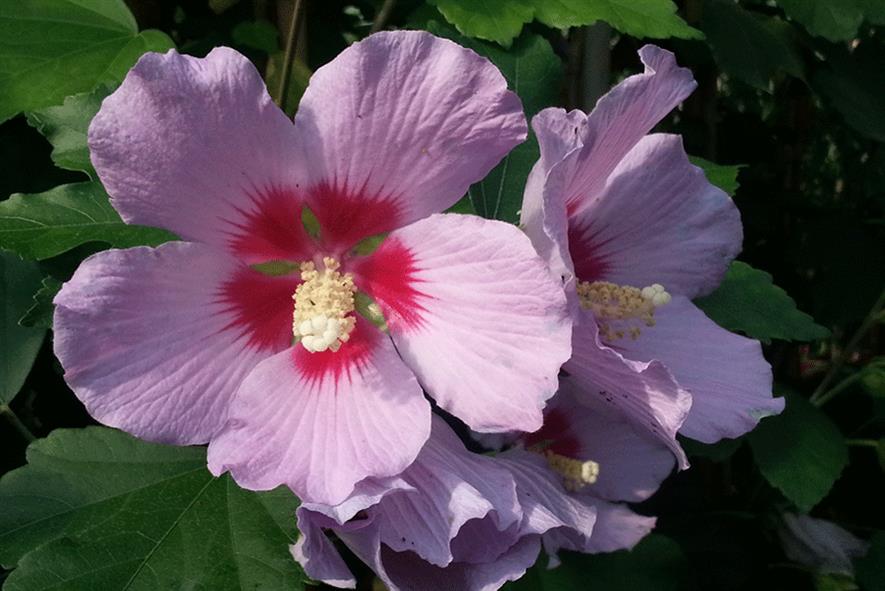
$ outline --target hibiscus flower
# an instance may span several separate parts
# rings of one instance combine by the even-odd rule
[[[442,214],[527,134],[520,103],[493,64],[466,49],[423,32],[380,33],[354,45],[314,74],[293,122],[273,104],[256,69],[237,52],[220,47],[201,60],[174,52],[144,55],[102,107],[88,130],[92,162],[124,221],[166,228],[183,239],[152,248],[105,251],[86,259],[55,299],[55,348],[70,386],[96,420],[149,440],[177,444],[209,443],[208,464],[215,475],[228,471],[247,489],[270,489],[284,483],[304,499],[332,504],[342,501],[363,478],[397,475],[413,461],[430,433],[431,411],[422,388],[442,407],[479,431],[539,428],[544,402],[555,392],[559,367],[569,354],[570,321],[564,296],[525,236],[514,226],[470,216]]]
[[[647,45],[639,51],[646,72],[627,78],[600,99],[591,114],[547,108],[532,120],[542,153],[527,182],[522,213],[524,229],[555,275],[563,280],[574,320],[573,355],[563,368],[586,397],[602,401],[670,447],[684,468],[688,464],[676,438],[677,432],[707,443],[747,433],[762,417],[781,412],[784,400],[771,398],[771,372],[758,342],[727,332],[708,319],[690,300],[716,289],[730,262],[741,249],[742,231],[739,212],[726,194],[706,181],[703,171],[689,162],[679,136],[648,133],[697,86],[689,70],[678,67],[671,52]]]

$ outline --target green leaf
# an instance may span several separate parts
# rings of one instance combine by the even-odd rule
[[[739,261],[734,261],[729,268],[721,285],[712,293],[695,301],[698,306],[719,325],[729,330],[740,332],[767,343],[774,339],[797,341],[810,341],[825,338],[830,334],[827,329],[815,323],[811,317],[797,309],[795,303],[784,290],[773,284],[771,275]]]
[[[505,587],[505,591],[584,591],[588,589],[596,589],[608,591],[674,591],[685,587],[687,566],[685,558],[678,543],[662,535],[652,534],[643,539],[633,550],[591,555],[563,553],[562,563],[557,569],[547,570],[544,558],[520,580]]]
[[[33,303],[19,320],[19,324],[26,327],[51,328],[53,321],[53,315],[54,309],[53,300],[55,296],[61,289],[62,283],[53,277],[45,277],[42,281],[42,285],[32,297]]]
[[[279,50],[278,33],[277,29],[271,22],[264,20],[258,20],[254,21],[245,21],[238,24],[232,31],[232,38],[237,44],[264,52],[268,54],[273,54]]]
[[[495,42],[505,47],[510,47],[513,41],[520,33],[524,24],[531,22],[534,16],[534,0],[427,0],[431,4],[436,6],[440,13],[464,35]]]
[[[107,195],[99,182],[86,182],[58,186],[44,193],[29,195],[16,194],[0,204],[0,248],[11,250],[26,258],[39,260],[53,257],[79,245],[93,241],[103,242],[115,247],[124,248],[139,245],[156,245],[175,238],[170,233],[159,229],[125,224],[110,203]]]
[[[876,141],[885,142],[885,72],[882,67],[885,51],[880,47],[863,43],[858,49],[850,53],[842,47],[826,50],[826,64],[816,72],[812,82],[813,87],[844,117],[845,121],[859,133]]]
[[[885,25],[885,3],[881,0],[854,0],[863,13],[866,19],[870,24],[879,25]]]
[[[848,462],[847,446],[839,429],[826,415],[800,395],[788,394],[786,398],[786,408],[782,414],[765,420],[749,435],[749,441],[756,463],[764,477],[801,511],[808,512],[827,495]]]
[[[730,196],[734,196],[739,186],[739,183],[737,178],[740,170],[745,165],[725,165],[717,164],[699,157],[689,156],[691,163],[702,168],[709,182],[723,190]]]
[[[566,28],[591,24],[597,21],[604,21],[621,32],[640,38],[663,38],[676,37],[690,39],[703,38],[703,34],[685,23],[676,13],[676,5],[670,0],[531,0],[429,0],[430,4],[436,6],[446,19],[464,35],[495,42],[507,48],[519,36],[524,26],[535,18],[552,28]]]
[[[605,21],[617,30],[637,38],[654,38],[658,39],[675,37],[686,39],[703,39],[703,33],[691,27],[676,15],[677,7],[671,0],[597,0],[590,2],[586,0],[534,0],[537,20],[555,28],[561,28],[591,24],[598,20]]]
[[[505,51],[493,44],[466,38],[446,24],[431,19],[424,24],[427,30],[439,36],[448,38],[485,56],[499,68],[507,81],[510,89],[517,93],[529,118],[545,107],[555,102],[558,95],[562,73],[562,64],[547,41],[538,35],[527,33],[520,37],[509,51]],[[514,223],[518,221],[526,179],[532,167],[539,157],[539,149],[534,135],[530,134],[528,140],[514,149],[481,181],[473,185],[469,190],[468,195],[477,214],[490,219],[498,219]]]
[[[835,42],[847,40],[854,38],[863,19],[863,13],[854,0],[841,0],[837,2],[833,0],[776,0],[790,18],[802,24],[811,34],[822,37]]]
[[[3,309],[0,318],[0,405],[6,405],[18,394],[35,360],[40,348],[46,331],[42,329],[22,327],[18,323],[19,318],[26,312],[32,303],[31,296],[40,286],[41,273],[35,264],[23,261],[11,253],[0,251],[0,303]]]
[[[0,95],[0,123],[22,111],[30,111],[61,103],[66,96],[91,90],[103,82],[120,81],[139,56],[148,51],[164,51],[174,46],[168,36],[158,31],[138,32],[135,20],[122,0],[26,0],[0,2]]]
[[[856,560],[854,565],[856,573],[856,579],[865,591],[885,591],[885,531],[878,531],[872,537],[870,547],[866,555]]]
[[[280,489],[266,493],[251,493],[238,488],[229,477],[214,479],[205,468],[205,449],[172,447],[143,442],[117,431],[100,427],[90,427],[78,430],[61,429],[28,447],[28,465],[8,473],[0,481],[0,563],[7,567],[17,566],[4,584],[4,591],[28,591],[58,588],[77,590],[110,589],[302,589],[303,575],[289,554],[288,547],[296,537],[294,513],[297,501],[290,492]]]
[[[65,169],[86,172],[92,179],[97,180],[97,176],[91,164],[87,142],[87,133],[90,122],[100,108],[102,100],[112,92],[110,88],[102,86],[93,91],[70,96],[65,99],[62,105],[49,107],[28,113],[28,122],[47,138],[53,147],[51,156],[56,165]]]
[[[769,81],[779,70],[804,80],[804,66],[793,36],[792,27],[780,19],[758,15],[745,10],[730,0],[705,0],[702,27],[718,64],[724,72],[762,90],[769,91]]]

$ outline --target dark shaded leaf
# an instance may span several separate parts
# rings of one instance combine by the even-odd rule
[[[808,512],[827,495],[848,462],[847,446],[839,429],[826,415],[801,396],[787,394],[785,411],[780,415],[765,419],[748,438],[757,465],[769,483],[782,492],[800,511]]]
[[[23,261],[11,253],[0,251],[0,304],[2,308],[0,319],[0,405],[8,404],[18,393],[28,375],[41,346],[45,333],[45,329],[19,326],[18,320],[28,309],[32,303],[31,296],[40,286],[41,273],[35,264]]]
[[[724,72],[762,90],[769,91],[769,80],[778,72],[785,72],[800,79],[804,78],[804,67],[793,37],[793,31],[789,24],[779,19],[755,14],[742,8],[729,0],[705,0],[702,27],[718,64]]]
[[[32,296],[33,304],[19,320],[19,324],[26,327],[52,328],[54,306],[52,301],[61,288],[62,283],[53,277],[45,277],[42,281],[42,285],[38,291]]]

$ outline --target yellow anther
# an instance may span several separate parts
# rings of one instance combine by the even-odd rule
[[[293,296],[295,303],[293,323],[293,334],[309,352],[336,351],[348,340],[356,322],[356,318],[353,314],[355,288],[352,275],[348,273],[342,274],[338,271],[340,264],[333,257],[326,257],[323,259],[324,269],[319,272],[313,262],[305,262],[300,265],[302,283],[297,288]]]
[[[626,336],[636,340],[641,333],[640,323],[650,328],[655,325],[655,309],[671,302],[671,295],[659,284],[654,284],[641,289],[630,286],[623,286],[608,282],[580,282],[577,287],[578,297],[583,308],[591,310],[597,318],[601,339],[609,341],[620,339]]]
[[[563,455],[557,454],[548,449],[542,452],[551,468],[561,475],[562,474],[564,487],[570,491],[576,491],[589,484],[595,483],[599,474],[599,464],[590,460],[584,461],[571,458]]]

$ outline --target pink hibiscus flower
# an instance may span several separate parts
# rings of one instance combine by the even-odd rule
[[[423,32],[380,33],[354,45],[314,74],[293,123],[273,104],[257,71],[241,54],[219,47],[202,60],[171,52],[144,56],[102,106],[88,133],[93,163],[117,210],[127,222],[167,228],[183,239],[157,247],[104,251],[87,259],[55,299],[55,348],[70,386],[97,420],[149,440],[179,444],[209,443],[209,467],[216,475],[228,470],[243,487],[266,490],[284,483],[306,500],[333,504],[344,499],[363,478],[396,475],[413,462],[430,433],[431,412],[422,387],[443,407],[479,431],[539,428],[544,403],[555,391],[559,366],[569,357],[571,325],[564,296],[525,236],[514,226],[469,216],[438,214],[452,205],[527,134],[520,103],[493,64],[466,49]]]
[[[646,72],[626,79],[599,100],[591,114],[547,108],[532,120],[542,150],[527,183],[521,219],[535,246],[565,285],[574,317],[573,356],[563,367],[586,397],[596,397],[669,446],[683,467],[688,464],[676,439],[677,432],[706,443],[738,436],[753,428],[760,418],[782,411],[784,400],[771,398],[771,371],[757,342],[720,329],[690,301],[715,289],[742,244],[740,214],[727,195],[707,181],[702,170],[689,163],[679,136],[647,133],[697,86],[689,70],[678,67],[672,54],[651,45],[639,50]]]

